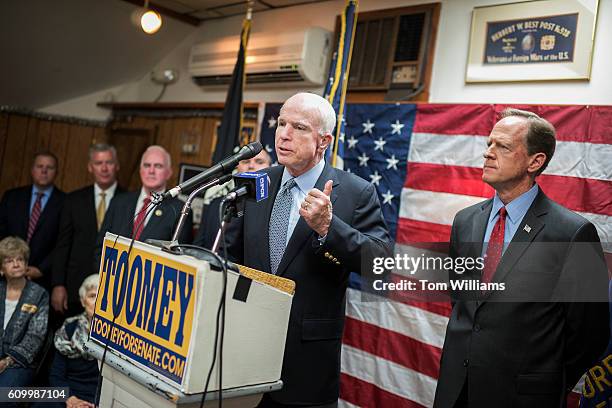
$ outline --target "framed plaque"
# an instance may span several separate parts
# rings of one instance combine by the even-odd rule
[[[599,0],[541,0],[474,8],[472,15],[471,33],[466,73],[466,82],[543,81],[550,80],[589,80],[590,74]]]

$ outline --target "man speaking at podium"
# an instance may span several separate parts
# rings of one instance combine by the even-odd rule
[[[270,197],[261,203],[247,202],[244,217],[233,221],[227,236],[229,257],[247,266],[288,278],[297,282],[290,317],[281,378],[284,384],[282,390],[264,395],[259,407],[307,406],[336,407],[339,395],[340,354],[344,320],[345,293],[350,271],[369,273],[360,263],[364,254],[385,256],[391,243],[375,189],[371,184],[349,173],[332,168],[323,159],[325,151],[331,142],[337,116],[331,105],[323,98],[314,94],[298,93],[287,100],[281,108],[275,138],[276,151],[280,165],[266,170],[270,178]]]

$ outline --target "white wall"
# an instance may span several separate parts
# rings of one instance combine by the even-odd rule
[[[138,97],[135,87],[129,84],[115,87],[96,92],[49,106],[39,110],[46,113],[71,116],[97,120],[107,120],[111,113],[111,109],[101,108],[96,105],[100,102],[137,101]]]
[[[430,102],[443,103],[523,103],[546,104],[612,104],[612,55],[609,51],[609,40],[612,35],[612,0],[600,0],[599,20],[597,26],[591,81],[464,84],[471,19],[471,12],[474,7],[488,5],[522,1],[518,0],[442,0],[441,14],[433,61],[432,82],[430,89]],[[179,82],[168,87],[161,102],[224,102],[226,90],[213,91],[196,87],[189,76],[187,66],[191,46],[195,43],[221,37],[238,35],[241,28],[242,16],[206,22],[151,69],[175,68],[179,70]],[[291,31],[312,26],[319,26],[333,31],[336,16],[343,8],[344,0],[336,0],[257,13],[253,17],[252,32],[272,32]],[[151,102],[158,96],[161,87],[150,82],[148,73],[141,80],[46,108],[54,112],[84,117],[100,118],[101,111],[94,106],[111,91],[117,102]],[[246,89],[245,101],[279,102],[294,94],[298,89],[289,87],[272,89]],[[407,6],[432,2],[427,0],[360,0],[360,12],[372,10]],[[322,87],[310,90],[321,93]]]
[[[224,101],[226,93],[225,89],[216,90],[204,89],[198,87],[192,82],[188,72],[187,65],[190,49],[193,44],[204,40],[208,41],[223,37],[239,35],[243,19],[242,15],[231,18],[206,22],[193,34],[184,41],[171,53],[157,65],[156,69],[174,68],[180,70],[180,78],[178,82],[167,89],[162,101],[181,101],[214,102]],[[334,32],[336,17],[343,9],[345,0],[336,0],[257,13],[253,15],[252,28],[251,32],[276,32],[301,30],[311,26],[319,26]],[[289,86],[284,88],[266,88],[246,89],[244,100],[256,102],[263,101],[267,102],[282,101],[304,87]],[[359,11],[365,11],[388,8],[404,7],[410,5],[430,3],[430,0],[361,0]],[[148,78],[144,78],[137,85],[139,95],[142,100],[153,100],[157,94],[158,87],[152,84]],[[324,88],[307,88],[313,92],[322,93]]]
[[[545,104],[589,104],[612,105],[612,54],[610,50],[610,40],[612,36],[612,0],[599,0],[599,10],[591,75],[591,81],[537,82],[473,84],[464,84],[472,7],[508,3],[508,0],[449,0],[444,2],[442,8],[432,76],[431,97],[429,101],[443,103],[522,103]]]

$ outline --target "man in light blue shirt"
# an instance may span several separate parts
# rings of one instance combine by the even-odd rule
[[[30,279],[34,279],[49,291],[52,259],[52,254],[58,235],[60,213],[63,205],[65,194],[54,185],[58,170],[58,160],[52,152],[43,151],[35,155],[31,169],[32,185],[17,188],[7,191],[0,202],[0,240],[6,236],[17,236],[27,241],[30,248],[29,266],[27,274]]]
[[[609,316],[607,300],[608,275],[597,231],[591,222],[549,199],[536,183],[537,177],[545,170],[555,151],[555,129],[550,123],[533,113],[515,109],[506,109],[491,131],[484,156],[482,180],[495,189],[495,197],[457,212],[451,231],[450,254],[455,260],[484,257],[483,270],[451,272],[451,280],[476,284],[477,289],[452,290],[453,308],[447,328],[434,404],[434,408],[511,408],[520,406],[546,408],[564,407],[566,396],[584,372],[596,361],[607,345],[609,334]]]

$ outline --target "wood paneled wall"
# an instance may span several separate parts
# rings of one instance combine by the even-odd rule
[[[87,172],[88,148],[92,142],[113,142],[120,152],[126,152],[118,158],[122,169],[120,173],[120,183],[129,189],[134,190],[140,188],[138,168],[141,153],[142,148],[128,138],[145,137],[148,144],[158,144],[167,149],[172,157],[173,174],[168,184],[169,187],[177,184],[180,164],[184,163],[210,166],[216,138],[216,130],[221,120],[218,113],[211,116],[206,115],[175,117],[168,115],[117,115],[107,123],[91,123],[75,120],[48,119],[41,115],[0,111],[0,195],[9,189],[31,183],[30,170],[34,153],[41,150],[49,150],[58,156],[59,166],[56,185],[68,193],[92,182],[91,175]],[[184,133],[196,135],[199,141],[199,150],[192,154],[183,153],[182,147],[185,142]],[[244,125],[256,128],[256,118],[244,120]],[[254,131],[252,137],[256,136]]]
[[[216,134],[216,128],[220,122],[219,118],[204,117],[172,118],[162,118],[134,116],[128,121],[123,119],[115,120],[110,124],[110,133],[119,132],[123,129],[147,130],[153,135],[152,139],[153,143],[163,146],[171,154],[173,174],[167,186],[173,186],[178,183],[178,179],[180,163],[184,163],[210,166]],[[199,148],[196,154],[186,154],[182,152],[183,136],[185,132],[199,135]],[[131,157],[127,163],[125,158],[119,158],[123,166],[130,166],[133,170],[133,176],[124,184],[131,189],[140,188],[137,163]],[[135,160],[139,161],[141,152],[137,152]],[[115,140],[115,144],[121,144],[120,140]]]
[[[0,112],[0,195],[9,189],[31,183],[30,172],[33,156],[37,151],[48,150],[57,155],[59,161],[56,185],[64,191],[72,191],[91,182],[89,174],[86,169],[88,148],[91,143],[107,141],[106,127],[99,125],[89,125],[45,119],[37,116],[10,112]]]

